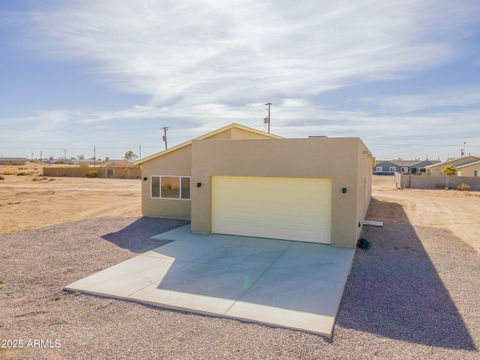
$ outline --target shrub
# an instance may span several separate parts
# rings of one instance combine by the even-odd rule
[[[98,177],[99,173],[98,170],[92,170],[90,171],[85,175],[90,178],[94,178]]]
[[[468,191],[470,190],[470,186],[468,184],[462,183],[457,186],[457,190],[462,191]]]
[[[34,174],[34,172],[32,171],[27,172],[23,171],[20,172],[19,173],[18,171],[17,176],[33,176]]]
[[[455,166],[451,165],[442,169],[442,172],[446,175],[452,176],[456,176],[458,172]]]
[[[5,177],[1,175],[0,176],[0,180],[5,180]]]

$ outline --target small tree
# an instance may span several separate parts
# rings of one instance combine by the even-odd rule
[[[451,165],[442,169],[442,171],[445,175],[452,176],[456,176],[458,172],[455,166]]]
[[[133,151],[130,150],[126,152],[124,156],[124,159],[131,162],[135,161],[138,157]]]

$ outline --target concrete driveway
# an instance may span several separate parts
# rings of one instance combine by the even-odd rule
[[[157,306],[204,314],[238,319],[311,332],[331,337],[336,316],[354,255],[354,249],[338,248],[320,244],[259,238],[221,235],[200,235],[191,233],[188,225],[153,237],[160,240],[175,240],[167,244],[99,272],[66,286],[66,290],[124,299]]]

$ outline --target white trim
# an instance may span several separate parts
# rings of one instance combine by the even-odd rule
[[[389,168],[389,172],[396,172],[396,167],[392,166],[390,167]]]
[[[378,172],[382,172],[383,171],[383,167],[377,166],[375,171]]]
[[[408,173],[409,169],[408,170],[408,166],[406,167],[401,167],[401,172],[404,173]]]
[[[151,200],[176,200],[191,201],[191,176],[175,175],[150,175],[149,187],[150,197]],[[161,178],[164,177],[174,177],[179,178],[179,198],[165,198],[161,197]],[[182,198],[182,189],[181,178],[189,178],[190,180],[190,198]],[[153,197],[152,194],[152,181],[153,177],[158,177],[159,179],[159,184],[160,188],[159,190],[160,194],[160,197]]]

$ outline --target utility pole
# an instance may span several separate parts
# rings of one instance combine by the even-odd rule
[[[66,156],[66,149],[64,149],[64,159],[65,161],[67,157]]]
[[[93,149],[94,155],[94,167],[96,167],[96,148],[95,144]]]
[[[142,157],[142,145],[139,145],[139,158],[141,161]]]
[[[164,134],[163,136],[163,140],[165,144],[165,150],[169,149],[168,148],[167,139],[167,133],[168,127],[163,127]]]
[[[264,123],[267,124],[268,124],[268,133],[270,133],[271,123],[271,107],[272,103],[270,102],[269,102],[265,104],[266,106],[267,113],[267,117],[264,118]]]
[[[43,151],[40,151],[40,164],[43,165]]]

